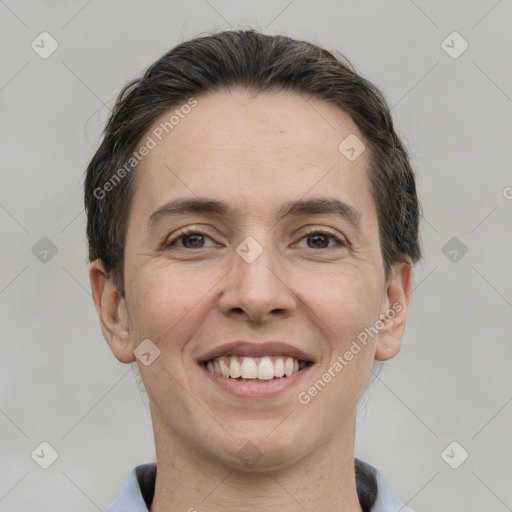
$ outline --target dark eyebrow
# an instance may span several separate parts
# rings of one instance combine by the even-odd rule
[[[278,217],[280,219],[291,216],[333,214],[337,215],[351,222],[355,227],[360,228],[362,214],[352,206],[336,198],[317,198],[315,199],[292,201],[283,205],[279,212]]]
[[[163,218],[172,217],[194,213],[225,216],[226,217],[233,214],[232,210],[227,203],[217,200],[198,198],[178,198],[170,201],[161,206],[151,214],[148,220],[148,226],[152,227]]]
[[[236,217],[238,214],[238,210],[231,208],[229,204],[223,201],[197,197],[199,198],[180,198],[174,199],[166,203],[153,212],[148,219],[148,226],[152,227],[162,219],[165,218],[196,213],[215,216],[219,215],[225,217]],[[280,220],[286,217],[295,217],[305,215],[335,214],[351,222],[355,227],[359,228],[361,221],[361,214],[352,206],[335,198],[316,198],[314,199],[291,201],[283,205],[279,211],[277,217]]]

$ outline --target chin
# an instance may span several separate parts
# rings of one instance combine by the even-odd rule
[[[262,435],[260,430],[253,435],[241,435],[237,437],[228,437],[224,443],[215,443],[209,450],[210,454],[217,462],[242,472],[256,473],[281,470],[292,465],[297,462],[307,454],[307,447],[304,443],[304,435],[299,443],[294,436],[284,434],[277,439],[266,433]]]

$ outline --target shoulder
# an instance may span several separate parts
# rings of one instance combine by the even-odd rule
[[[157,463],[148,463],[139,465],[132,469],[127,478],[119,494],[115,500],[104,512],[147,512],[153,498],[156,476]]]
[[[374,474],[377,490],[377,494],[376,499],[371,509],[371,512],[395,512],[399,510],[401,512],[412,512],[411,509],[407,508],[394,492],[389,483],[384,476],[377,468],[359,459],[356,459],[356,469],[358,465],[361,469]]]

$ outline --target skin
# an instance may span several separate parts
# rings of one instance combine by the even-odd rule
[[[386,281],[379,242],[378,219],[367,173],[368,149],[352,163],[337,148],[350,133],[364,139],[349,116],[329,104],[288,93],[255,96],[244,91],[210,94],[197,98],[198,104],[142,161],[137,169],[134,197],[129,214],[125,256],[125,299],[121,297],[98,260],[90,265],[90,282],[103,333],[115,357],[123,363],[137,362],[150,401],[158,469],[152,512],[184,510],[213,511],[361,511],[354,482],[354,439],[357,402],[367,384],[374,360],[387,360],[397,355],[404,331],[412,283],[412,262],[397,263]],[[299,385],[270,398],[241,398],[225,393],[205,378],[195,359],[212,348],[240,339],[285,341],[314,355],[316,363]],[[306,406],[298,402],[297,393],[308,389],[348,350],[352,341],[397,302],[403,307]],[[239,212],[228,217],[197,214],[165,219],[150,230],[146,220],[157,208],[175,197],[223,199]],[[284,202],[315,197],[337,197],[361,213],[360,227],[335,214],[309,215],[277,221],[275,215]],[[248,235],[256,239],[264,252],[249,264],[234,250]],[[147,338],[160,349],[160,356],[147,366],[134,356],[134,349]],[[207,235],[198,241],[179,238],[174,248],[163,249],[164,242],[187,226],[201,229]],[[258,448],[259,460],[249,468],[237,453],[250,442]],[[310,235],[327,228],[335,231],[344,245],[325,237],[316,242]],[[141,140],[168,117],[166,113]]]

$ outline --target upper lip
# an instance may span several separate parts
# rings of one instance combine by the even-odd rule
[[[212,349],[198,358],[198,363],[204,363],[217,357],[232,355],[257,357],[268,356],[284,356],[291,357],[308,362],[314,362],[313,356],[307,353],[302,350],[287,343],[274,341],[256,343],[245,341],[235,341]]]

